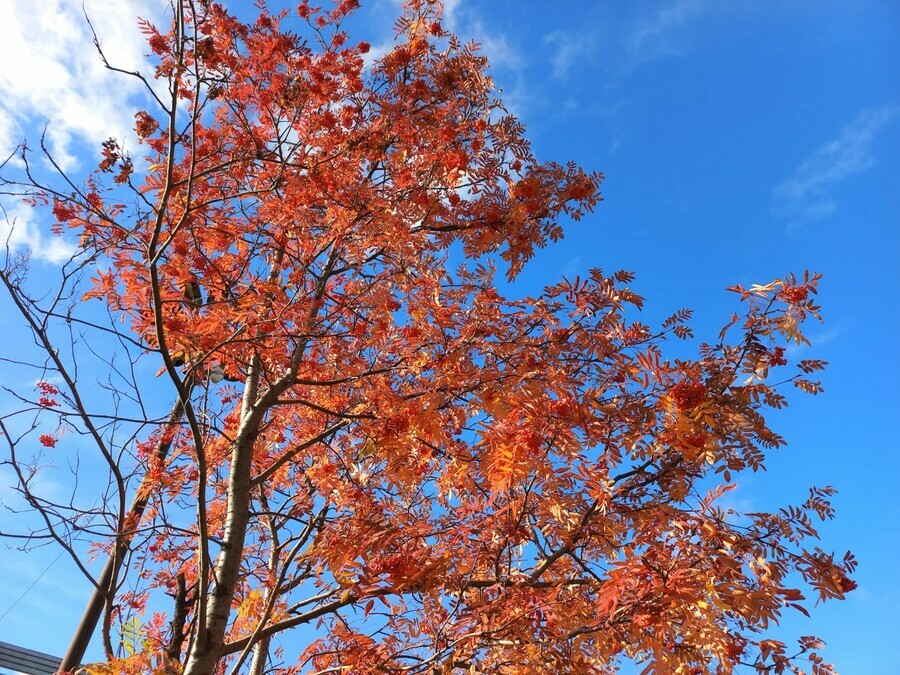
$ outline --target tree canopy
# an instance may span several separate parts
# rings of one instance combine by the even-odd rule
[[[693,338],[685,309],[654,328],[634,319],[642,304],[629,271],[552,280],[537,297],[505,297],[498,274],[512,281],[538,249],[560,239],[565,220],[578,220],[597,206],[602,174],[534,158],[521,124],[496,100],[485,57],[444,29],[438,1],[413,0],[405,5],[393,46],[377,59],[344,28],[356,1],[300,5],[243,22],[215,2],[178,0],[169,26],[142,25],[157,64],[155,74],[119,73],[144,80],[153,105],[134,116],[139,148],[106,140],[96,171],[78,180],[60,170],[49,180],[32,171],[26,147],[3,170],[3,189],[53,213],[56,231],[76,233],[80,243],[51,294],[39,295],[24,256],[9,254],[0,277],[41,351],[37,389],[17,391],[20,408],[0,421],[17,488],[42,520],[27,536],[63,545],[97,586],[104,610],[100,628],[108,661],[94,671],[122,673],[606,673],[631,660],[659,673],[786,672],[807,662],[824,674],[818,638],[806,636],[794,648],[766,635],[787,607],[806,613],[806,596],[838,600],[855,587],[851,554],[839,558],[817,546],[814,521],[832,517],[829,487],[813,488],[806,502],[771,513],[738,513],[722,500],[746,471],[762,469],[767,451],[785,443],[763,416],[787,405],[784,388],[818,393],[818,359],[789,363],[788,345],[804,343],[803,321],[818,317],[815,273],[732,289],[741,307],[692,359],[666,357],[663,342]],[[77,456],[94,468],[73,473],[72,499],[61,503],[41,496],[35,477],[41,464]],[[109,367],[106,383],[78,368],[93,339],[106,347],[91,352]],[[109,577],[97,577],[81,546],[113,559]]]

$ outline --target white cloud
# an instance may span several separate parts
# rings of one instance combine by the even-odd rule
[[[127,104],[142,89],[138,80],[106,71],[97,53],[83,13],[90,16],[107,57],[113,65],[127,69],[140,69],[149,74],[144,55],[148,48],[137,27],[138,15],[153,20],[162,15],[163,0],[85,0],[83,10],[81,0],[43,0],[39,2],[23,2],[19,0],[0,0],[0,87],[4,92],[0,113],[0,142],[6,143],[5,153],[10,152],[9,143],[16,143],[11,133],[19,128],[38,133],[48,119],[47,138],[51,149],[64,169],[76,166],[77,162],[72,146],[75,139],[96,143],[110,136],[126,139],[133,125],[133,108]]]
[[[9,112],[0,105],[0,156],[0,161],[5,160],[16,146],[20,143],[22,134],[20,126]],[[18,165],[19,163],[14,157],[10,160],[13,161]]]
[[[873,147],[875,139],[882,130],[900,116],[900,105],[891,104],[864,110],[832,140],[815,152],[798,167],[792,176],[774,189],[774,211],[796,224],[818,220],[832,214],[837,208],[837,203],[832,194],[832,187],[852,176],[866,171],[875,165]]]
[[[107,59],[112,65],[128,70],[139,70],[148,76],[153,72],[146,59],[146,41],[136,25],[139,16],[161,23],[165,0],[85,0],[83,9],[81,0],[42,0],[38,2],[0,0],[0,87],[4,94],[0,104],[0,155],[4,160],[26,137],[31,148],[37,148],[41,135],[62,170],[76,169],[83,157],[79,157],[80,145],[87,144],[97,159],[100,142],[111,136],[124,140],[127,148],[136,145],[131,141],[134,111],[146,102],[140,81],[105,69],[95,46],[85,13],[90,17]],[[49,235],[36,221],[32,209],[21,204],[7,201],[0,219],[0,247],[29,248],[34,258],[57,264],[67,260],[75,248],[61,237]],[[7,169],[22,165],[14,156]]]
[[[0,207],[0,248],[13,250],[26,249],[30,250],[32,258],[55,264],[60,264],[70,259],[76,251],[76,247],[61,236],[44,233],[34,220],[35,210],[23,203],[17,203],[5,208]]]

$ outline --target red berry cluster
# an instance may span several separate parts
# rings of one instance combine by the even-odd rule
[[[39,381],[36,385],[41,394],[38,401],[38,405],[42,407],[55,407],[60,404],[52,397],[59,394],[58,388],[49,382]]]
[[[707,399],[707,391],[705,386],[699,382],[693,382],[684,380],[678,383],[670,390],[670,394],[674,400],[676,408],[682,412],[690,411]]]
[[[808,298],[808,289],[804,286],[792,286],[790,287],[786,287],[780,292],[779,297],[784,301],[791,304],[796,304],[802,302]]]

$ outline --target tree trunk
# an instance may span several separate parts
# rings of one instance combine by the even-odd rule
[[[260,640],[253,648],[253,659],[252,661],[249,675],[264,675],[269,649],[269,644],[270,640],[268,637]]]
[[[208,596],[205,617],[201,617],[197,635],[184,669],[184,675],[213,675],[217,663],[221,656],[236,586],[239,577],[249,516],[252,460],[261,417],[260,408],[256,408],[258,374],[251,368],[244,393],[242,407],[242,420],[232,449],[227,511],[221,548],[214,567],[211,571],[211,588]],[[201,554],[206,545],[204,541],[201,545]]]
[[[211,590],[208,597],[206,620],[199,630],[184,671],[184,675],[212,675],[221,652],[230,615],[235,588],[239,575],[249,514],[250,474],[254,434],[250,438],[239,437],[232,453],[232,464],[228,495],[228,509],[221,549],[212,573],[213,577]]]

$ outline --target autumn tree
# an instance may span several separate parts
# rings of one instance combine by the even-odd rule
[[[828,672],[812,636],[793,649],[765,634],[787,607],[805,611],[806,595],[838,599],[854,587],[852,556],[837,559],[814,544],[814,520],[832,517],[828,488],[813,489],[807,502],[772,513],[737,514],[720,499],[784,441],[765,423],[764,412],[786,406],[784,387],[817,392],[815,359],[789,364],[786,345],[804,342],[802,323],[817,314],[815,274],[734,290],[743,307],[693,361],[665,358],[662,342],[692,337],[684,310],[655,328],[634,320],[641,303],[627,271],[552,282],[539,297],[504,298],[494,276],[516,277],[537,249],[562,237],[562,222],[579,219],[598,203],[601,174],[534,159],[521,124],[496,101],[484,57],[443,28],[438,1],[411,0],[397,24],[397,40],[381,58],[368,60],[369,44],[351,41],[345,22],[356,1],[300,5],[244,23],[215,2],[177,0],[169,27],[143,22],[156,73],[121,73],[144,81],[153,105],[134,116],[138,147],[106,140],[97,169],[81,180],[61,171],[45,179],[24,145],[3,169],[3,190],[52,213],[59,233],[75,233],[80,244],[50,294],[21,255],[9,252],[0,278],[43,355],[35,361],[37,388],[16,390],[19,409],[1,419],[6,461],[39,524],[20,535],[64,546],[98,590],[107,663],[94,671],[121,673],[605,673],[630,660],[647,664],[652,673],[781,672],[811,661],[813,672]],[[35,478],[49,461],[73,467],[72,498],[60,501],[42,495]],[[110,562],[101,576],[85,557],[84,544]]]

